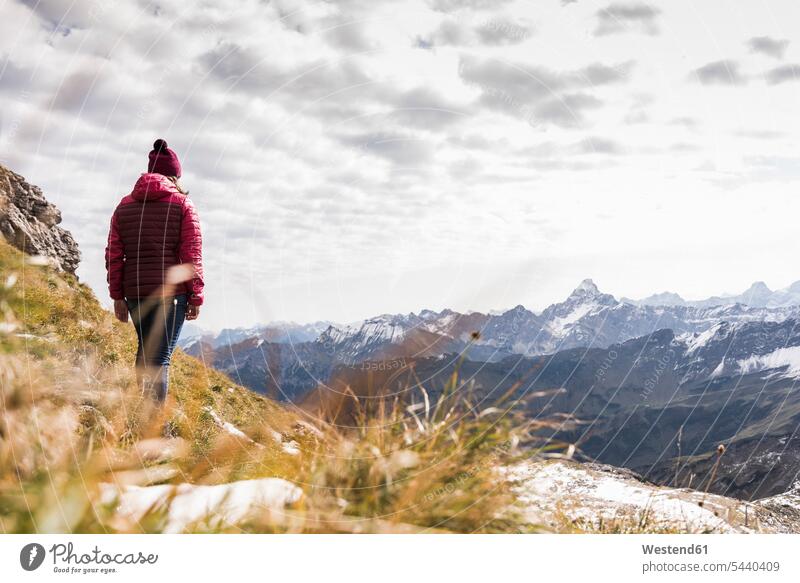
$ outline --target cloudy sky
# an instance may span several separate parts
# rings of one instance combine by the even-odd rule
[[[145,168],[147,152],[155,137],[164,137],[183,159],[184,181],[203,219],[208,303],[199,323],[209,328],[278,320],[353,320],[375,314],[437,308],[488,310],[523,304],[535,310],[564,297],[582,278],[592,277],[604,291],[634,298],[669,289],[691,299],[723,292],[739,292],[756,279],[778,289],[800,278],[799,143],[800,37],[797,0],[672,0],[660,2],[433,0],[250,1],[0,0],[0,161],[44,188],[83,248],[80,277],[106,298],[103,252],[111,211]]]

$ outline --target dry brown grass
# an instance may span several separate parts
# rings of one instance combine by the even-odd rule
[[[190,444],[189,451],[177,461],[174,480],[215,482],[233,479],[240,466],[252,458],[247,451],[255,448],[251,443],[231,445],[231,439],[208,414],[210,408],[220,417],[245,426],[268,423],[282,432],[290,428],[295,416],[275,403],[232,383],[227,377],[182,354],[176,354],[173,369],[169,405],[159,412],[137,393],[132,363],[135,351],[135,335],[130,325],[119,324],[97,301],[90,290],[70,276],[38,264],[0,240],[0,422],[0,532],[60,532],[104,530],[104,526],[90,503],[99,483],[115,480],[120,474],[148,469],[148,462],[130,454],[142,440],[160,436],[166,420],[172,422],[175,432]],[[292,474],[299,470],[296,458],[267,443],[259,449],[260,470],[268,475]],[[263,465],[269,459],[269,470]]]

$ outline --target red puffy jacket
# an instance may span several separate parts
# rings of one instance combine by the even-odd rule
[[[143,298],[154,294],[167,295],[187,293],[189,304],[201,305],[203,301],[202,239],[198,215],[193,204],[170,179],[160,174],[148,173],[139,178],[132,192],[121,200],[112,217],[105,255],[110,297],[115,300],[127,298]],[[179,264],[189,264],[193,269],[193,277],[179,284],[177,289],[166,290],[165,286],[167,270]]]

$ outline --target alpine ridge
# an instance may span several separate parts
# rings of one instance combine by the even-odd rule
[[[196,334],[180,341],[189,354],[203,357],[254,390],[265,392],[271,384],[272,390],[295,397],[324,381],[336,366],[352,366],[371,360],[436,357],[454,353],[477,362],[499,362],[515,354],[530,357],[578,348],[603,348],[667,329],[678,335],[702,334],[722,322],[733,324],[747,322],[780,322],[800,314],[800,308],[791,306],[772,308],[736,304],[705,307],[635,305],[600,291],[591,279],[580,283],[564,301],[551,305],[538,314],[520,305],[499,314],[461,313],[448,309],[405,314],[386,314],[345,326],[322,322],[310,325],[276,324],[248,329],[226,330],[217,335]],[[292,389],[278,390],[278,384]]]
[[[755,307],[787,307],[800,305],[800,281],[795,282],[785,288],[773,291],[762,281],[756,281],[748,289],[739,294],[729,295],[713,296],[705,299],[692,301],[683,299],[680,295],[670,292],[665,292],[652,295],[640,300],[634,300],[627,298],[621,298],[625,302],[641,306],[645,305],[658,306],[683,306],[704,307],[732,305],[737,303]]]

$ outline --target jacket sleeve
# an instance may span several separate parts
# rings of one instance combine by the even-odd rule
[[[203,291],[204,287],[202,257],[202,239],[199,218],[195,207],[191,200],[187,199],[184,208],[181,229],[181,239],[179,253],[179,260],[183,263],[191,264],[193,268],[193,278],[187,285],[189,294],[188,303],[199,306],[203,304]]]
[[[118,227],[117,216],[116,211],[112,216],[107,243],[105,251],[105,259],[109,292],[112,299],[117,300],[124,299],[123,282],[124,250]]]

